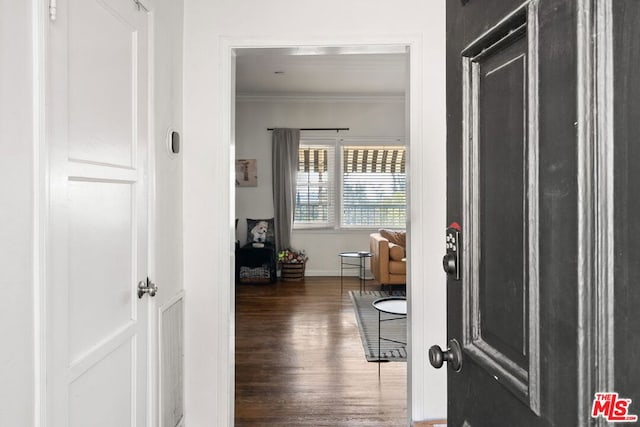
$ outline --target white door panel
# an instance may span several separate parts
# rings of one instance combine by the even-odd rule
[[[126,325],[132,320],[137,302],[130,286],[138,276],[134,268],[134,225],[131,220],[132,206],[132,185],[127,183],[114,183],[86,181],[70,181],[68,186],[69,202],[69,332],[71,359],[75,360],[78,356]]]
[[[135,148],[135,130],[136,118],[134,113],[137,101],[135,74],[138,61],[144,61],[145,50],[140,48],[139,34],[134,23],[127,22],[122,15],[112,9],[114,2],[102,2],[94,0],[70,0],[68,35],[69,51],[75,53],[69,57],[68,77],[72,84],[69,91],[69,152],[70,158],[131,167]],[[125,8],[133,8],[130,0],[124,4]]]
[[[149,297],[137,298],[137,283],[147,278],[147,233],[148,81],[147,16],[130,0],[58,0],[58,19],[49,23],[47,62],[47,96],[48,140],[50,148],[50,238],[48,246],[49,287],[47,293],[48,330],[47,401],[49,425],[53,427],[146,426],[147,319]]]
[[[132,421],[131,416],[133,412],[132,403],[132,395],[135,391],[135,381],[132,370],[122,367],[130,367],[135,361],[135,338],[122,345],[92,367],[79,377],[71,381],[69,389],[69,427],[110,427],[135,425]]]

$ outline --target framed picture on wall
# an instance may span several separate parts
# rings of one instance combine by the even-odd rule
[[[257,159],[236,159],[236,186],[241,187],[257,187]]]

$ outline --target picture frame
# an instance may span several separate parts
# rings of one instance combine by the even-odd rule
[[[257,166],[257,159],[236,159],[236,175],[235,181],[237,187],[257,187],[258,183]]]

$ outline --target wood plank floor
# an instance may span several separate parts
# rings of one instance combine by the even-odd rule
[[[354,278],[345,279],[345,292],[340,296],[340,278],[308,278],[303,282],[280,282],[276,284],[251,285],[241,284],[236,287],[236,311],[235,426],[327,426],[338,427],[369,426],[374,427],[407,426],[406,363],[382,363],[380,379],[377,364],[365,361],[356,321],[347,290],[358,289],[358,281]],[[369,280],[367,289],[378,289]]]

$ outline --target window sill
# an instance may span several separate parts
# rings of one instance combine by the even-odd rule
[[[377,232],[380,228],[297,228],[292,230],[293,234],[354,234],[370,233]]]

